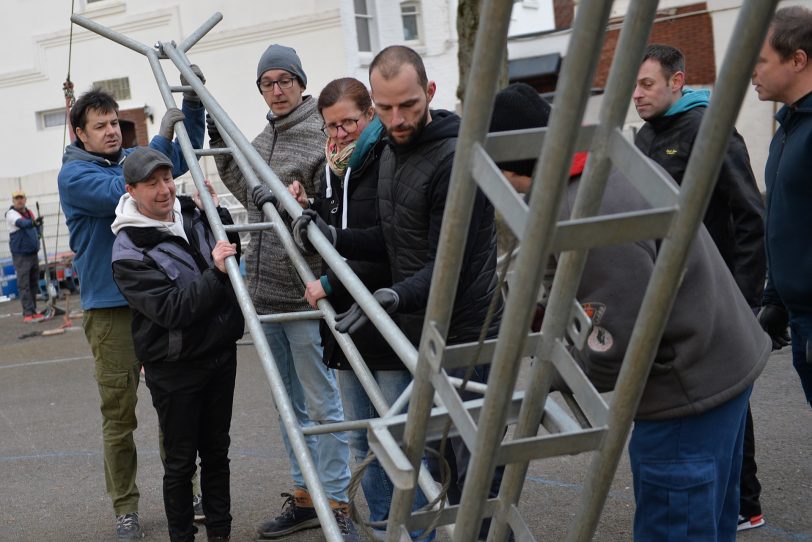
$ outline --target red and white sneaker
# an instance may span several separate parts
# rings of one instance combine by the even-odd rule
[[[24,323],[33,323],[38,322],[44,319],[44,315],[40,313],[34,313],[36,314],[25,315],[23,319]]]
[[[739,515],[738,520],[738,524],[737,531],[741,531],[755,528],[763,526],[765,524],[765,520],[763,514],[760,514],[749,517],[750,518]]]

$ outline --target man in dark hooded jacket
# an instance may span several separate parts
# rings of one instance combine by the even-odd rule
[[[430,110],[429,105],[436,91],[436,84],[428,79],[422,61],[414,50],[401,46],[391,46],[381,51],[370,65],[370,84],[377,114],[387,132],[388,146],[381,156],[378,185],[379,224],[370,228],[337,230],[327,225],[315,212],[306,210],[294,224],[294,235],[302,251],[312,252],[313,248],[307,237],[307,225],[313,220],[342,255],[351,260],[390,260],[393,285],[375,291],[374,296],[412,342],[418,345],[423,326],[460,122],[458,115],[444,110]],[[447,339],[449,344],[477,341],[491,300],[496,291],[496,249],[493,207],[482,192],[477,192]],[[448,493],[451,504],[459,502],[469,456],[460,438],[450,440],[453,453],[446,456],[452,466],[452,485]],[[337,318],[336,330],[353,333],[368,321],[359,305],[355,304]],[[499,303],[486,336],[495,338],[501,319],[501,304]],[[488,366],[476,366],[472,380],[487,382]],[[498,492],[502,469],[498,469],[492,485],[492,496]],[[466,369],[448,370],[451,376],[463,376]],[[462,400],[480,397],[461,392]],[[487,534],[487,523],[481,534]]]
[[[635,136],[635,144],[644,154],[658,163],[681,185],[691,150],[709,100],[709,91],[685,88],[685,61],[681,50],[667,45],[653,44],[648,46],[640,68],[633,98],[639,115],[646,123]],[[764,246],[764,207],[750,164],[748,152],[742,136],[734,129],[704,220],[704,224],[746,300],[754,311],[760,307],[766,272],[766,256]],[[756,475],[755,448],[752,416],[748,408],[743,469],[741,476],[741,529],[764,525],[760,502],[761,485]]]

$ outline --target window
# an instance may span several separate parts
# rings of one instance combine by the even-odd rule
[[[372,37],[371,32],[372,20],[372,16],[368,8],[367,0],[354,0],[356,29],[357,33],[358,48],[360,52],[372,52]]]
[[[37,128],[40,130],[57,127],[64,127],[66,120],[66,111],[64,107],[62,108],[37,112]]]
[[[93,82],[93,86],[101,89],[112,94],[117,101],[127,100],[131,98],[130,86],[128,77],[122,77],[124,78],[111,79]]]
[[[409,1],[401,3],[401,14],[403,29],[403,36],[405,41],[410,42],[415,42],[420,41],[420,20],[419,3],[415,1]]]

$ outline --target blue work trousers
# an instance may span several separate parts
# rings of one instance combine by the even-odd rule
[[[710,410],[697,415],[657,421],[635,421],[629,448],[636,503],[634,523],[634,541],[639,542],[735,542],[739,508],[739,487],[747,406],[752,387],[732,399]]]

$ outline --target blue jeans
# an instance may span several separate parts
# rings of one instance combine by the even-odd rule
[[[793,365],[800,378],[806,400],[812,407],[812,361],[807,360],[807,354],[806,350],[808,341],[812,341],[812,314],[791,312],[790,317],[791,346],[792,352]]]
[[[739,508],[739,485],[746,415],[752,386],[734,398],[708,411],[697,415],[659,421],[635,421],[629,448],[636,503],[634,523],[634,541],[693,542],[735,542]]]
[[[322,350],[318,320],[263,324],[263,329],[297,418],[302,427],[325,423],[339,422],[344,420],[342,405],[333,370],[326,367],[322,360]],[[305,437],[320,480],[328,498],[341,503],[348,503],[347,488],[350,480],[348,440],[345,433],[329,433],[321,435],[310,435]],[[300,467],[293,452],[287,432],[280,423],[284,444],[291,463],[291,474],[295,486],[307,489]]]
[[[394,486],[377,460],[374,460],[366,469],[361,483],[370,512],[370,522],[387,521],[391,503]],[[378,414],[354,372],[350,370],[341,370],[339,374],[339,385],[347,420],[355,420],[377,418]],[[412,374],[406,370],[380,370],[371,372],[389,406],[394,402],[412,381]],[[362,430],[349,431],[349,444],[356,461],[360,463],[367,457],[369,450],[366,431]],[[422,491],[417,489],[413,509],[419,509],[426,505],[427,501]],[[411,533],[413,537],[419,536],[421,531]],[[434,539],[433,534],[428,540]]]

